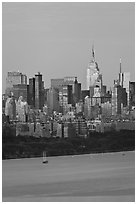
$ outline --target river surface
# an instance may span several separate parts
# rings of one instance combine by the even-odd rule
[[[81,202],[135,202],[135,151],[131,152],[128,152],[97,154],[80,155],[70,156],[52,157],[48,157],[48,164],[42,164],[42,158],[33,158],[10,160],[2,160],[2,201],[11,202],[39,202],[43,201],[48,202],[76,202],[74,201]]]

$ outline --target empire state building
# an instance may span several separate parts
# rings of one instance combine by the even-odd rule
[[[91,58],[91,59],[88,66],[87,71],[87,79],[86,77],[87,83],[87,90],[91,89],[89,88],[92,87],[99,87],[101,91],[102,87],[102,75],[100,74],[100,70],[99,70],[97,62],[95,60],[95,52],[93,46],[92,47],[91,55],[92,53]]]

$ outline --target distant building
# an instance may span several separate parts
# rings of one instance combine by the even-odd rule
[[[107,88],[104,84],[102,87],[101,93],[102,91],[102,96],[106,95],[106,88]]]
[[[17,107],[17,109],[18,121],[23,122],[28,122],[28,114],[29,110],[28,107],[28,103],[24,100],[22,96],[20,96],[18,100],[16,105]]]
[[[51,88],[55,88],[60,90],[60,89],[64,84],[64,79],[63,78],[59,78],[57,79],[51,79]]]
[[[130,110],[134,105],[135,107],[135,82],[129,82],[129,100]]]
[[[63,87],[62,85],[62,90],[59,91],[59,103],[61,108],[61,112],[66,113],[68,109],[68,107],[72,107],[68,104],[71,104],[72,106],[72,86],[70,85],[64,85]]]
[[[91,98],[88,96],[86,96],[84,102],[84,114],[86,119],[91,119]]]
[[[129,89],[130,75],[130,73],[128,72],[122,72],[121,57],[120,60],[120,71],[118,79],[118,82],[120,86],[126,89],[127,97],[127,104],[129,107],[129,102],[130,98]]]
[[[76,112],[77,114],[82,113],[83,113],[84,109],[84,103],[82,101],[78,101],[80,102],[76,103]]]
[[[35,108],[37,109],[41,109],[42,111],[44,104],[44,82],[42,80],[42,73],[41,75],[38,71],[38,74],[35,75]]]
[[[28,103],[33,109],[35,106],[35,78],[30,78],[29,81],[29,86],[28,90],[29,94],[28,95]]]
[[[66,104],[71,104],[73,106],[75,106],[77,102],[81,99],[81,83],[78,83],[77,78],[78,77],[66,77],[58,79],[51,79],[51,88],[54,88],[59,90],[59,98],[61,110],[62,113],[62,109],[65,105]],[[66,105],[67,106],[68,109],[68,106],[68,105]],[[65,104],[63,105],[61,104]],[[69,105],[69,107],[71,106]]]
[[[26,102],[27,100],[27,84],[16,84],[18,85],[13,85],[13,93],[16,100],[18,100],[21,95],[23,97]]]
[[[90,90],[82,90],[81,93],[81,100],[84,102],[86,96],[90,96]]]
[[[78,103],[80,101],[81,95],[81,83],[78,83],[77,78],[76,76],[75,79],[74,83],[73,96],[73,104],[75,107],[76,103]]]
[[[117,115],[121,114],[121,112],[122,108],[127,106],[127,97],[126,90],[119,85],[115,84],[114,85],[112,92],[112,115]]]
[[[92,49],[92,53],[91,60],[88,66],[87,71],[87,90],[91,89],[89,88],[91,87],[95,87],[96,85],[100,87],[101,90],[102,88],[102,76],[98,67],[98,65],[96,61],[95,60],[95,54],[93,46]]]
[[[75,93],[73,92],[77,90],[73,90],[76,89],[76,85],[76,84],[80,84],[78,85],[77,86],[81,86],[80,83],[77,82],[77,77],[71,76],[69,77],[59,78],[55,79],[51,79],[51,87],[54,88],[59,89],[59,92],[61,90],[62,86],[64,86],[71,85],[72,87],[72,92]]]
[[[44,104],[47,105],[48,96],[49,88],[45,88],[47,89],[44,89]],[[51,88],[52,88],[52,87],[51,86]]]
[[[130,73],[128,72],[124,72],[123,75],[123,88],[127,89],[126,90],[127,96],[127,104],[129,107],[129,97],[130,99],[129,91],[129,87],[130,77]]]
[[[48,110],[50,114],[54,112],[52,111],[56,111],[59,112],[59,90],[55,88],[52,87],[48,90],[47,95],[47,102]]]
[[[72,76],[70,77],[64,77],[64,85],[72,85],[72,89],[73,88],[72,90],[74,91],[74,85],[76,78],[77,77]]]
[[[5,106],[5,114],[7,118],[7,122],[10,122],[10,120],[15,120],[16,118],[16,104],[15,99],[13,95],[11,95],[7,98]]]
[[[101,90],[99,86],[95,86],[97,87],[94,87],[94,93],[92,97],[91,98],[91,102],[92,106],[94,106],[98,104],[100,107],[101,105]]]
[[[25,84],[26,86],[27,82],[27,76],[23,74],[20,72],[12,71],[14,72],[8,72],[6,80],[6,91],[5,92],[7,96],[12,90],[13,88],[13,85],[21,84]]]
[[[107,101],[108,102],[101,103],[101,112],[102,118],[107,118],[111,117],[112,113],[112,106],[111,102]]]

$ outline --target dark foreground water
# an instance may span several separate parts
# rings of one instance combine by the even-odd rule
[[[48,157],[49,164],[42,164],[42,158],[27,159],[13,160],[6,160],[2,161],[2,191],[3,201],[12,202],[27,202],[31,201],[33,202],[48,201],[57,202],[55,201],[72,202],[76,201],[79,202],[97,202],[135,202],[135,152],[126,152],[123,154],[122,152],[120,153],[95,154],[76,156],[52,157]]]

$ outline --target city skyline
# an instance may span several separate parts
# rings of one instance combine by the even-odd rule
[[[61,78],[67,76],[77,76],[79,81],[82,83],[82,89],[86,89],[86,72],[91,56],[92,43],[94,44],[95,52],[95,58],[98,64],[103,77],[103,84],[107,85],[108,88],[113,85],[113,81],[118,77],[120,66],[120,57],[122,60],[122,72],[131,72],[131,81],[135,80],[134,76],[135,69],[135,18],[134,20],[135,12],[134,3],[53,3],[9,3],[3,2],[3,14],[2,31],[3,37],[2,41],[3,45],[2,49],[3,87],[3,93],[5,89],[7,71],[19,71],[25,74],[30,78],[39,71],[42,73],[44,82],[46,88],[50,87],[50,80],[53,78]]]

